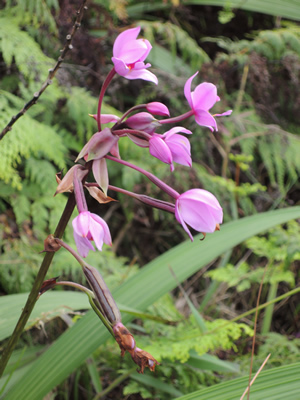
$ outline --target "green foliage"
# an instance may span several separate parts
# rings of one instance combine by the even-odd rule
[[[300,29],[298,25],[290,23],[287,23],[285,27],[272,30],[264,30],[257,32],[252,35],[252,40],[232,40],[224,37],[215,39],[213,38],[206,38],[202,40],[216,42],[222,49],[226,50],[227,54],[223,52],[218,54],[218,61],[227,60],[232,63],[236,61],[241,64],[243,64],[248,61],[248,57],[253,51],[265,57],[269,60],[279,60],[287,56],[292,54],[300,58]]]
[[[295,282],[294,274],[290,271],[283,271],[280,266],[276,266],[268,270],[265,274],[265,269],[259,267],[252,269],[248,264],[244,262],[236,267],[230,264],[229,264],[222,268],[207,272],[206,275],[216,281],[226,283],[229,288],[234,287],[239,293],[251,288],[252,283],[259,284],[264,276],[264,284],[270,283],[272,284],[274,283],[285,282],[293,287]]]
[[[53,60],[44,55],[36,41],[30,37],[28,33],[20,29],[15,18],[10,18],[6,16],[0,18],[0,50],[2,53],[3,59],[9,68],[12,64],[14,60],[21,74],[23,74],[26,79],[35,79],[40,78],[42,73],[46,78],[47,71],[53,64]]]
[[[31,24],[37,28],[42,25],[46,25],[51,32],[55,33],[57,32],[55,19],[51,12],[57,11],[59,7],[58,0],[46,0],[42,1],[36,0],[20,0],[14,1],[10,0],[6,1],[6,2],[6,6],[5,11],[14,17],[14,20],[19,20],[20,24],[29,26]]]
[[[201,333],[197,324],[193,316],[191,316],[186,320],[179,323],[176,327],[172,326],[163,326],[159,323],[155,328],[152,324],[151,339],[150,345],[142,347],[147,351],[155,355],[161,360],[166,359],[174,361],[186,362],[189,358],[191,350],[195,350],[200,356],[210,351],[215,351],[221,348],[227,350],[235,347],[234,342],[244,334],[252,336],[252,330],[246,324],[233,323],[220,319],[215,320],[212,322],[206,321],[207,332]],[[163,335],[160,334],[163,330]]]
[[[163,23],[159,21],[139,21],[138,24],[142,27],[144,35],[150,42],[154,43],[160,37],[163,43],[169,48],[174,58],[179,53],[183,61],[191,66],[192,71],[193,70],[199,69],[202,64],[209,61],[208,55],[198,45],[196,41],[188,35],[186,31],[180,27],[170,22]]]

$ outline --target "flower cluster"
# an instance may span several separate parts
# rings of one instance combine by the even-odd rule
[[[150,172],[125,160],[121,159],[119,151],[119,140],[129,139],[136,145],[149,150],[150,155],[169,165],[172,173],[174,169],[174,163],[192,167],[191,146],[187,136],[193,133],[180,125],[181,121],[191,117],[201,126],[208,127],[211,131],[218,130],[215,117],[230,115],[232,110],[227,111],[222,114],[211,114],[210,109],[220,100],[216,86],[205,81],[191,90],[192,82],[198,72],[188,79],[184,87],[184,92],[189,108],[184,114],[171,118],[167,106],[159,102],[137,105],[126,111],[122,117],[109,114],[101,114],[101,108],[105,91],[116,73],[129,80],[140,79],[158,84],[157,77],[148,69],[151,65],[145,61],[152,47],[148,40],[137,38],[141,29],[137,27],[122,32],[116,39],[114,44],[112,61],[114,65],[103,84],[99,98],[97,113],[91,115],[97,122],[98,130],[79,153],[76,162],[80,160],[80,164],[75,164],[66,174],[63,179],[57,174],[58,185],[56,194],[64,192],[74,192],[77,207],[79,214],[73,220],[74,237],[79,255],[61,240],[49,236],[45,244],[45,251],[56,251],[62,246],[72,253],[82,266],[84,274],[92,290],[70,282],[57,282],[57,278],[47,280],[41,288],[40,295],[58,284],[68,284],[86,292],[93,309],[119,344],[122,357],[126,351],[130,353],[132,360],[141,368],[138,372],[142,373],[147,366],[152,372],[159,363],[147,352],[138,348],[132,335],[121,322],[121,314],[107,286],[97,270],[84,262],[81,257],[87,257],[90,250],[95,251],[93,244],[101,251],[104,243],[111,246],[112,242],[109,228],[105,220],[98,215],[89,211],[85,195],[85,190],[100,203],[114,201],[107,194],[109,190],[119,192],[132,197],[147,205],[173,214],[193,242],[193,237],[190,228],[205,234],[219,230],[223,219],[222,209],[214,194],[202,189],[191,189],[183,193],[179,193]],[[141,194],[130,192],[123,188],[110,186],[107,161],[117,163],[140,172],[173,200],[167,202]],[[162,133],[157,132],[166,124],[179,124]],[[95,182],[87,182],[87,176],[92,171]],[[114,123],[111,128],[101,126],[108,123]]]
[[[125,193],[149,205],[174,213],[176,219],[183,227],[189,236],[193,240],[189,227],[203,233],[216,231],[222,222],[222,208],[214,195],[202,189],[192,189],[180,194],[153,175],[130,163],[121,159],[119,152],[118,143],[120,138],[128,138],[139,147],[148,148],[150,155],[169,165],[172,172],[174,168],[174,162],[188,167],[192,167],[191,146],[189,140],[185,135],[192,135],[191,131],[181,126],[175,126],[161,134],[156,131],[166,124],[179,123],[188,117],[194,117],[198,125],[206,127],[213,131],[218,129],[215,117],[231,115],[231,109],[221,114],[211,114],[210,109],[221,99],[217,94],[217,89],[214,84],[206,82],[199,84],[192,92],[191,85],[198,72],[189,78],[184,87],[184,93],[190,109],[182,115],[171,117],[167,106],[159,102],[138,105],[125,112],[121,118],[110,114],[101,114],[101,107],[105,91],[116,73],[129,80],[140,79],[158,84],[157,77],[148,69],[151,65],[145,61],[152,47],[147,39],[138,39],[141,27],[136,27],[122,32],[116,39],[114,44],[112,61],[114,66],[103,84],[100,94],[97,114],[92,115],[98,123],[98,130],[79,153],[76,161],[82,159],[86,162],[84,166],[77,164],[71,169],[59,183],[57,193],[74,190],[79,215],[73,220],[74,236],[78,251],[85,258],[90,250],[94,250],[92,240],[98,249],[102,249],[103,243],[111,246],[111,237],[107,223],[99,216],[88,211],[84,193],[84,188],[101,203],[112,201],[107,195],[108,189]],[[141,195],[129,192],[124,189],[110,186],[107,164],[107,160],[120,163],[125,166],[135,169],[144,174],[154,183],[173,198],[173,202],[167,203]],[[86,183],[85,178],[90,170],[92,170],[96,183]],[[106,127],[102,128],[102,124],[111,123],[115,123],[112,128]],[[157,120],[156,116],[165,117]]]

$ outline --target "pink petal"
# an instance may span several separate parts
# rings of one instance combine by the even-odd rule
[[[167,138],[165,141],[171,151],[173,159],[173,161],[179,164],[191,167],[192,163],[191,157],[190,154],[190,144],[189,140],[185,137],[181,135],[174,134],[169,140]]]
[[[144,61],[149,53],[152,47],[148,40],[141,39],[125,42],[118,56],[118,58],[122,59],[127,65],[133,64],[139,61]]]
[[[229,110],[225,112],[220,114],[216,114],[212,115],[215,117],[216,115],[218,117],[223,116],[227,116],[231,115],[233,110]]]
[[[172,163],[172,154],[169,148],[163,139],[157,135],[153,135],[149,141],[149,150],[150,154],[165,163],[170,164]]]
[[[97,132],[97,133],[93,135],[89,142],[88,151],[88,157],[87,161],[89,161],[98,158],[103,158],[110,150],[113,146],[118,141],[118,137],[112,134],[111,130],[108,128],[104,128],[101,132]]]
[[[163,134],[163,137],[166,139],[170,137],[176,133],[180,132],[188,134],[192,134],[193,133],[189,130],[183,127],[176,127],[172,128],[168,131]]]
[[[129,71],[126,75],[122,75],[129,80],[140,79],[153,82],[153,83],[158,84],[158,80],[156,76],[152,73],[149,71],[145,69],[141,69],[137,70],[133,69]]]
[[[189,229],[186,224],[182,218],[178,209],[178,205],[176,200],[175,209],[175,216],[178,222],[182,225],[184,229],[187,233],[192,241],[194,240],[192,235]]]
[[[213,107],[216,102],[218,97],[217,94],[217,90],[216,86],[211,83],[205,82],[197,86],[195,90],[192,95],[194,109],[200,109],[208,111],[211,107]]]
[[[79,235],[83,237],[87,237],[89,232],[89,223],[90,213],[87,211],[83,212],[81,212],[72,222],[73,228],[75,232]]]
[[[200,201],[216,209],[217,210],[222,210],[222,209],[219,202],[215,196],[210,192],[206,190],[202,189],[190,189],[182,194],[180,197],[181,199],[190,200]],[[222,223],[222,220],[218,221],[216,222],[218,223]]]
[[[201,126],[204,126],[209,127],[213,132],[214,128],[216,131],[218,130],[216,121],[215,120],[213,116],[207,111],[201,109],[197,109],[196,111],[195,109],[195,118],[196,122]]]
[[[126,65],[124,61],[118,58],[114,57],[112,57],[112,61],[114,65],[116,71],[118,75],[125,77],[130,71],[129,67]]]
[[[119,145],[117,140],[116,143],[112,145],[111,150],[110,148],[110,153],[114,156],[119,159],[121,159],[119,151]]]
[[[103,241],[104,234],[103,230],[102,225],[96,222],[94,218],[91,218],[90,225],[90,231],[93,239],[98,250],[102,251]]]
[[[127,133],[128,138],[132,141],[137,145],[140,147],[145,148],[149,147],[149,142],[145,139],[140,138],[134,135],[128,134]]]
[[[94,160],[92,166],[93,174],[97,183],[98,183],[100,187],[103,191],[107,197],[107,193],[109,181],[106,159],[102,158],[100,159]]]
[[[168,109],[163,103],[157,102],[151,102],[146,105],[146,109],[151,113],[155,115],[166,116],[170,116],[169,110]]]
[[[79,253],[83,258],[87,257],[89,250],[95,251],[94,247],[93,246],[89,240],[85,237],[81,237],[79,234],[78,236],[74,230],[74,238],[77,249]]]
[[[113,48],[113,55],[114,57],[118,57],[121,52],[123,47],[126,42],[135,40],[139,34],[141,29],[140,27],[137,27],[123,31],[121,34],[119,34],[114,43]]]
[[[150,114],[146,112],[140,112],[127,118],[125,122],[130,128],[140,130],[145,130],[148,126],[154,122],[158,122],[157,126],[160,123]]]
[[[191,93],[191,85],[193,78],[198,74],[198,70],[193,76],[189,78],[185,84],[184,89],[184,93],[187,100],[191,108],[193,109],[193,103]]]
[[[98,215],[93,213],[92,216],[93,220],[97,222],[97,223],[101,225],[103,233],[103,239],[104,243],[110,246],[112,245],[112,241],[110,231],[108,226],[105,220],[104,220],[99,216]]]
[[[117,122],[121,119],[117,116],[112,114],[101,114],[101,123],[104,124],[115,122]],[[97,114],[96,116],[95,120],[97,118]]]
[[[186,223],[194,229],[200,232],[207,232],[211,233],[215,231],[216,225],[216,221],[214,217],[210,212],[210,210],[208,206],[202,203],[193,200],[181,202],[179,198],[178,208],[182,218]]]

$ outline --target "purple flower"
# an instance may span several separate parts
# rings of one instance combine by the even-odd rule
[[[175,206],[175,216],[178,222],[181,223],[193,242],[193,238],[189,229],[186,224],[198,231],[204,233],[210,233],[218,229],[218,224],[222,223],[223,217],[223,211],[216,197],[211,193],[202,189],[191,189],[179,196],[176,201]]]
[[[176,133],[178,132],[182,132],[187,134],[191,134],[192,132],[182,127],[175,127],[170,130],[164,133],[163,135],[155,134],[150,138],[149,143],[149,150],[151,155],[159,159],[163,162],[169,164],[172,172],[174,168],[173,162],[190,167],[192,165],[191,154],[191,149],[189,140],[185,137]]]
[[[215,85],[211,83],[205,82],[197,86],[193,92],[191,92],[191,84],[193,79],[198,73],[197,71],[193,76],[188,79],[185,85],[184,89],[184,93],[187,100],[191,108],[194,112],[196,122],[201,126],[207,126],[211,131],[218,130],[216,121],[214,117],[215,116],[224,116],[232,114],[232,110],[229,110],[221,114],[215,114],[214,116],[210,114],[209,111],[220,98],[217,94],[217,89]]]
[[[146,65],[144,61],[148,55],[152,47],[149,41],[145,39],[136,39],[140,32],[140,26],[135,28],[129,29],[119,34],[114,43],[112,60],[116,71],[119,75],[131,80],[136,79],[141,79],[153,82],[157,84],[158,82],[157,77],[146,69],[152,65],[148,63]]]
[[[94,241],[96,246],[100,251],[102,250],[103,242],[106,244],[111,246],[112,244],[110,232],[107,224],[102,218],[95,214],[88,211],[84,211],[79,214],[73,221],[72,223],[74,231],[74,237],[78,252],[81,256],[85,258],[88,254],[89,250],[94,251],[94,247],[91,243],[92,239]]]

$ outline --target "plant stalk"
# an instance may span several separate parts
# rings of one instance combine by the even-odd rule
[[[54,252],[47,252],[45,255],[26,303],[23,309],[19,319],[17,323],[13,333],[9,340],[7,345],[4,350],[0,362],[0,377],[1,377],[7,364],[16,345],[24,329],[34,307],[35,303],[36,303],[40,288],[45,279],[47,273],[51,263],[54,256]],[[59,222],[55,231],[54,236],[61,238],[63,234],[71,216],[75,206],[75,200],[73,192],[69,197],[66,205]]]

